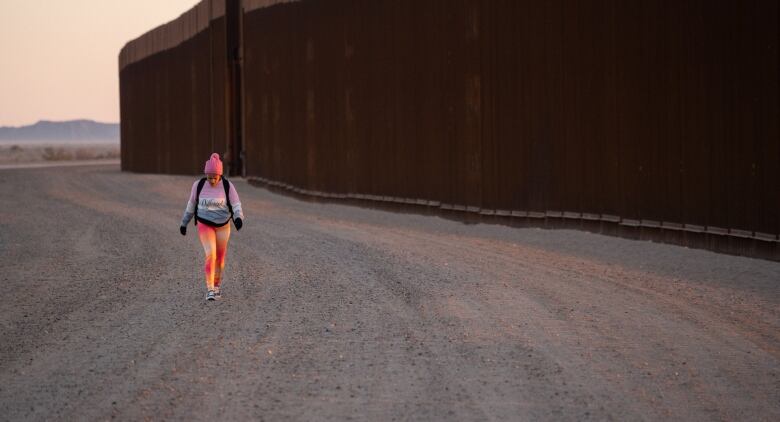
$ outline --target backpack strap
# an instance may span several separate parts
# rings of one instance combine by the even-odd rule
[[[229,193],[230,189],[230,185],[228,179],[222,177],[223,185],[225,193],[226,201],[230,213],[230,217],[232,220],[233,216],[233,210],[232,205],[230,201],[230,197]]]
[[[208,178],[204,177],[199,180],[197,187],[196,194],[196,199],[194,217],[194,224],[197,225],[198,207],[200,195],[203,188],[207,179]]]

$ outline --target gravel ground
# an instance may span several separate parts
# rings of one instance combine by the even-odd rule
[[[0,420],[102,420],[106,419],[283,420],[780,420],[780,263],[565,230],[520,229],[481,224],[467,225],[436,217],[393,213],[341,205],[302,202],[235,181],[247,215],[244,229],[231,235],[222,300],[206,303],[201,248],[191,225],[187,237],[178,234],[178,223],[194,177],[127,174],[112,165],[0,170],[0,264],[4,298],[0,314]]]

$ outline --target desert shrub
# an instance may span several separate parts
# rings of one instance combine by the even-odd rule
[[[87,160],[92,159],[99,158],[99,156],[96,152],[96,151],[86,148],[78,148],[75,152],[75,158],[78,160]]]
[[[104,157],[108,159],[116,159],[120,158],[120,153],[119,149],[113,149],[105,153]]]
[[[42,154],[43,159],[47,161],[56,161],[71,160],[73,157],[72,153],[63,148],[45,147]]]

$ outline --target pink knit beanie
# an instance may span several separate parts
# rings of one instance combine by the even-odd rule
[[[218,153],[212,153],[209,160],[205,164],[204,173],[209,174],[209,173],[221,175],[223,174],[223,164],[220,158]]]

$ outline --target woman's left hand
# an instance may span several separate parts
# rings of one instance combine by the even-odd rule
[[[242,219],[241,218],[238,218],[234,219],[234,224],[237,230],[240,231],[243,225]]]

